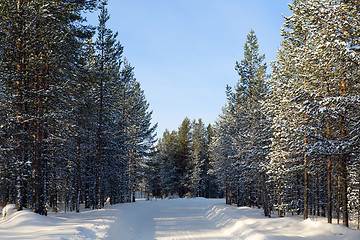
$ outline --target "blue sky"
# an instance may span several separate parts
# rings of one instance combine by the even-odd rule
[[[276,59],[276,52],[281,43],[280,28],[284,21],[281,14],[290,15],[288,4],[292,0],[150,0],[108,0],[108,9],[110,16],[108,27],[119,33],[118,39],[124,47],[124,56],[135,68],[135,76],[140,83],[143,90],[153,112],[153,123],[158,122],[158,137],[160,137],[165,129],[176,130],[186,116],[192,119],[202,118],[206,124],[214,123],[226,102],[226,96],[225,91],[226,85],[234,86],[239,78],[234,68],[236,61],[241,61],[243,57],[243,48],[247,35],[252,28],[259,39],[260,53],[265,53],[267,65],[271,61]],[[87,17],[90,23],[95,24],[97,17],[95,12]]]

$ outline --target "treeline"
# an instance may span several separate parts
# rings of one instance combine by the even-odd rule
[[[116,38],[118,34],[113,32],[106,26],[109,16],[106,7],[106,1],[85,0],[9,1],[1,0],[0,5],[0,169],[0,202],[3,207],[8,203],[15,203],[17,209],[30,208],[36,213],[45,214],[51,209],[56,212],[61,203],[67,209],[79,211],[79,203],[84,203],[87,208],[101,208],[106,200],[115,203],[133,201],[139,183],[143,181],[142,164],[154,142],[154,126],[151,126],[151,112],[140,85],[134,77],[133,67],[122,58],[123,48]],[[99,23],[96,28],[88,26],[83,16],[84,12],[99,9]]]
[[[360,73],[359,69],[360,59],[360,3],[356,1],[344,1],[316,0],[308,1],[294,0],[290,8],[292,15],[285,18],[284,28],[281,33],[283,40],[277,55],[277,61],[272,63],[272,73],[270,78],[266,78],[264,56],[260,54],[257,39],[253,31],[248,35],[244,50],[244,60],[235,64],[240,80],[234,88],[227,88],[228,102],[214,127],[214,135],[211,145],[211,159],[217,177],[225,190],[227,203],[232,204],[263,207],[266,215],[270,216],[270,210],[276,210],[279,216],[284,216],[288,213],[303,214],[305,220],[310,215],[327,216],[329,224],[336,217],[338,224],[341,218],[344,226],[349,226],[350,220],[360,226]]]
[[[209,150],[211,140],[213,136],[213,130],[211,125],[205,126],[201,119],[191,121],[186,117],[179,127],[177,131],[170,132],[166,130],[155,148],[151,158],[148,162],[148,178],[149,190],[154,197],[200,197],[213,198],[221,196],[221,191],[214,175],[208,173],[211,168]]]

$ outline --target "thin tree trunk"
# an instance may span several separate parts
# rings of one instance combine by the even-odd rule
[[[340,222],[340,200],[341,196],[340,189],[340,170],[339,170],[337,178],[337,195],[336,210],[337,224],[341,223]],[[340,167],[337,168],[340,169]]]
[[[96,181],[96,198],[97,208],[101,209],[102,205],[102,188],[101,184],[102,178],[102,146],[102,137],[103,115],[103,108],[104,80],[104,64],[102,61],[100,69],[100,86],[99,107],[99,119],[97,132],[98,142],[97,150],[96,167],[97,174]],[[101,54],[101,58],[103,62],[104,57],[104,53],[102,49]]]
[[[81,167],[80,163],[81,159],[81,140],[79,135],[78,137],[78,141],[77,148],[78,152],[77,167],[76,187],[76,203],[75,208],[76,206],[76,212],[79,213],[80,211],[80,203],[81,185]]]
[[[348,204],[347,191],[348,181],[347,176],[348,178],[347,169],[347,161],[348,157],[347,154],[343,154],[340,158],[340,173],[341,185],[342,205],[343,225],[347,227],[349,226],[348,217],[348,213],[347,202]],[[341,139],[345,139],[346,135],[345,123],[344,112],[342,112],[342,116],[340,118],[340,127]],[[346,84],[345,80],[342,80],[341,83],[342,96],[345,97],[346,95]]]
[[[331,174],[332,169],[331,162],[331,158],[330,154],[327,158],[327,209],[328,223],[332,223],[332,193]],[[331,133],[329,116],[327,116],[326,119],[327,138],[329,141],[331,137]],[[328,97],[330,97],[330,88],[329,84],[327,84],[326,89]]]
[[[349,227],[348,214],[348,210],[347,206],[348,202],[347,193],[347,185],[348,187],[347,180],[347,175],[346,160],[346,156],[342,156],[340,162],[341,160],[341,187],[342,205],[342,209],[343,225],[347,227]]]
[[[320,186],[319,187],[320,183],[319,177],[317,174],[316,179],[316,194],[317,192],[316,199],[316,215],[319,216],[320,216],[320,188],[319,190]]]
[[[23,206],[22,199],[23,198],[22,191],[22,185],[20,169],[21,168],[20,163],[24,162],[24,158],[23,150],[24,152],[23,143],[24,145],[23,131],[22,127],[23,127],[22,121],[23,107],[23,94],[22,90],[23,80],[23,66],[22,62],[23,62],[22,46],[23,42],[20,36],[16,41],[16,67],[17,71],[16,88],[16,95],[17,95],[16,99],[17,105],[16,122],[16,126],[17,138],[16,136],[17,155],[18,159],[15,165],[16,179],[16,185],[15,208],[18,210],[22,210]],[[17,14],[20,22],[21,16],[21,4],[22,4],[21,0],[18,0],[17,5]],[[20,29],[24,26],[19,22],[18,28]]]
[[[306,219],[308,218],[308,171],[307,167],[308,163],[307,161],[307,157],[305,155],[304,160],[304,167],[305,165],[304,174],[304,214],[303,218]]]
[[[332,201],[331,176],[331,158],[329,155],[327,158],[327,211],[328,223],[332,223]]]
[[[308,218],[308,159],[305,152],[304,161],[304,213],[303,218],[306,219]],[[307,144],[307,139],[305,135],[304,140],[304,146],[308,145]],[[303,84],[305,88],[306,83],[306,79],[304,79],[304,83]],[[306,121],[307,117],[305,114],[304,118],[304,122]],[[304,43],[306,43],[306,35],[304,41]]]

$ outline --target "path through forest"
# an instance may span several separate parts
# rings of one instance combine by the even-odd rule
[[[28,210],[18,212],[10,209],[14,207],[8,206],[6,217],[0,219],[0,239],[29,239],[90,240],[97,239],[120,240],[150,240],[155,239],[164,240],[203,239],[201,240],[230,239],[259,240],[295,240],[299,239],[330,240],[336,239],[347,240],[360,239],[360,231],[349,229],[339,225],[325,223],[325,218],[314,221],[309,219],[305,221],[299,217],[271,218],[264,217],[261,209],[231,206],[225,204],[223,199],[209,199],[198,198],[192,199],[153,200],[151,201],[139,200],[135,203],[118,204],[111,206],[107,205],[104,209],[96,210],[83,210],[79,213],[52,213],[47,217],[38,215]]]

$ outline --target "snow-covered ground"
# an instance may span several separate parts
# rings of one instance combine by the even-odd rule
[[[46,217],[35,214],[29,211],[16,212],[9,209],[6,216],[0,220],[0,239],[93,239],[139,240],[164,239],[220,239],[279,240],[288,239],[292,240],[301,239],[329,240],[333,239],[350,240],[360,239],[360,231],[349,229],[339,225],[316,222],[309,220],[304,221],[294,218],[268,218],[264,217],[261,210],[244,207],[226,206],[223,199],[207,199],[197,198],[195,199],[182,199],[141,201],[131,204],[122,204],[111,206],[107,206],[103,209],[84,211],[80,213],[56,213]]]

